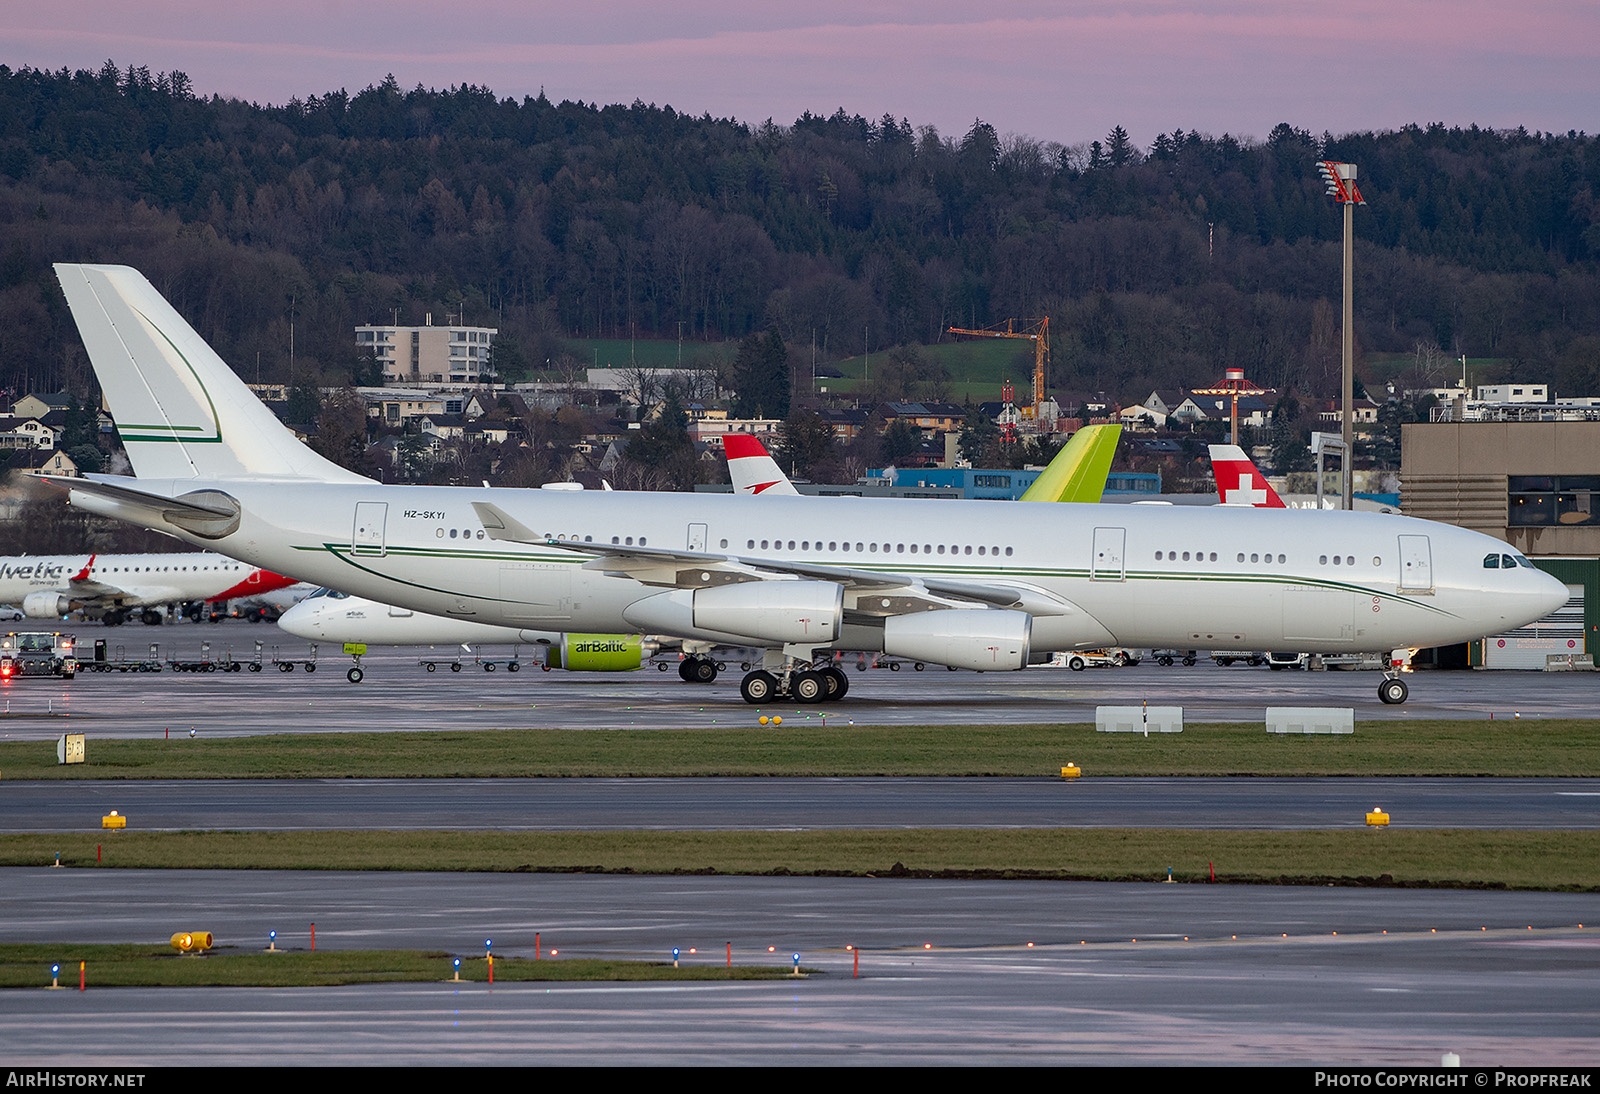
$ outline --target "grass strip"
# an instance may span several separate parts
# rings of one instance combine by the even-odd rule
[[[1279,831],[1097,828],[1093,829],[930,829],[720,832],[710,831],[420,831],[212,832],[0,835],[0,866],[47,866],[59,852],[64,866],[78,868],[294,869],[817,876],[901,876],[1136,881],[1165,880],[1208,881],[1267,884],[1323,884],[1600,891],[1600,832],[1421,829]]]
[[[1600,776],[1600,719],[1525,720],[1424,720],[1362,723],[1351,736],[1268,736],[1260,723],[1193,724],[1173,735],[1100,734],[1087,724],[947,726],[852,726],[840,724],[681,730],[510,730],[262,735],[245,737],[155,739],[89,738],[84,765],[59,766],[53,741],[0,741],[0,774],[6,779],[796,776],[1053,776],[1070,760],[1093,776],[1120,775],[1404,776],[1423,775]]]
[[[47,988],[52,965],[60,965],[59,985],[77,989],[81,962],[87,987],[316,987],[378,983],[423,983],[451,981],[456,955],[461,957],[460,980],[474,984],[488,981],[488,964],[482,954],[470,955],[404,950],[243,951],[228,946],[203,955],[179,955],[168,946],[128,944],[0,944],[0,988]],[[777,979],[791,975],[788,967],[682,963],[676,970],[669,962],[558,958],[533,959],[495,956],[495,982],[570,981],[713,981]]]

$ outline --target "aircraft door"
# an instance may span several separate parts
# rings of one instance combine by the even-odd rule
[[[387,503],[377,502],[356,502],[352,539],[352,555],[383,557],[386,553],[385,530]]]
[[[1094,528],[1091,567],[1091,579],[1105,581],[1120,581],[1125,580],[1124,553],[1126,532],[1124,528],[1102,528]]]
[[[1429,537],[1425,535],[1402,535],[1398,537],[1400,563],[1399,590],[1422,591],[1432,590],[1434,584],[1431,572],[1431,553]]]
[[[687,551],[702,552],[706,550],[708,525],[702,523],[692,523],[688,525],[687,544]]]

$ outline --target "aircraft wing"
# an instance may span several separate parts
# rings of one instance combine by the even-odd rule
[[[61,592],[74,600],[86,602],[101,599],[111,599],[131,595],[129,591],[121,587],[91,579],[80,581],[75,578],[68,582]]]
[[[834,582],[844,587],[854,602],[852,610],[869,615],[887,615],[927,609],[932,604],[1017,608],[1049,614],[1072,607],[1041,590],[790,561],[639,546],[623,546],[552,538],[533,532],[494,504],[472,504],[491,539],[552,547],[592,556],[586,567],[668,588],[697,588],[740,581],[803,579]]]

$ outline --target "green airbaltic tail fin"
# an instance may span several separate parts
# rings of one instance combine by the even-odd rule
[[[1024,493],[1019,500],[1045,502],[1100,502],[1122,428],[1118,425],[1094,425],[1080,429],[1074,434],[1045,470]]]

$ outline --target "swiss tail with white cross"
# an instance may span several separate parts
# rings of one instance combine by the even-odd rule
[[[1209,453],[1222,505],[1268,508],[1286,508],[1285,503],[1239,446],[1231,445],[1209,445]]]

